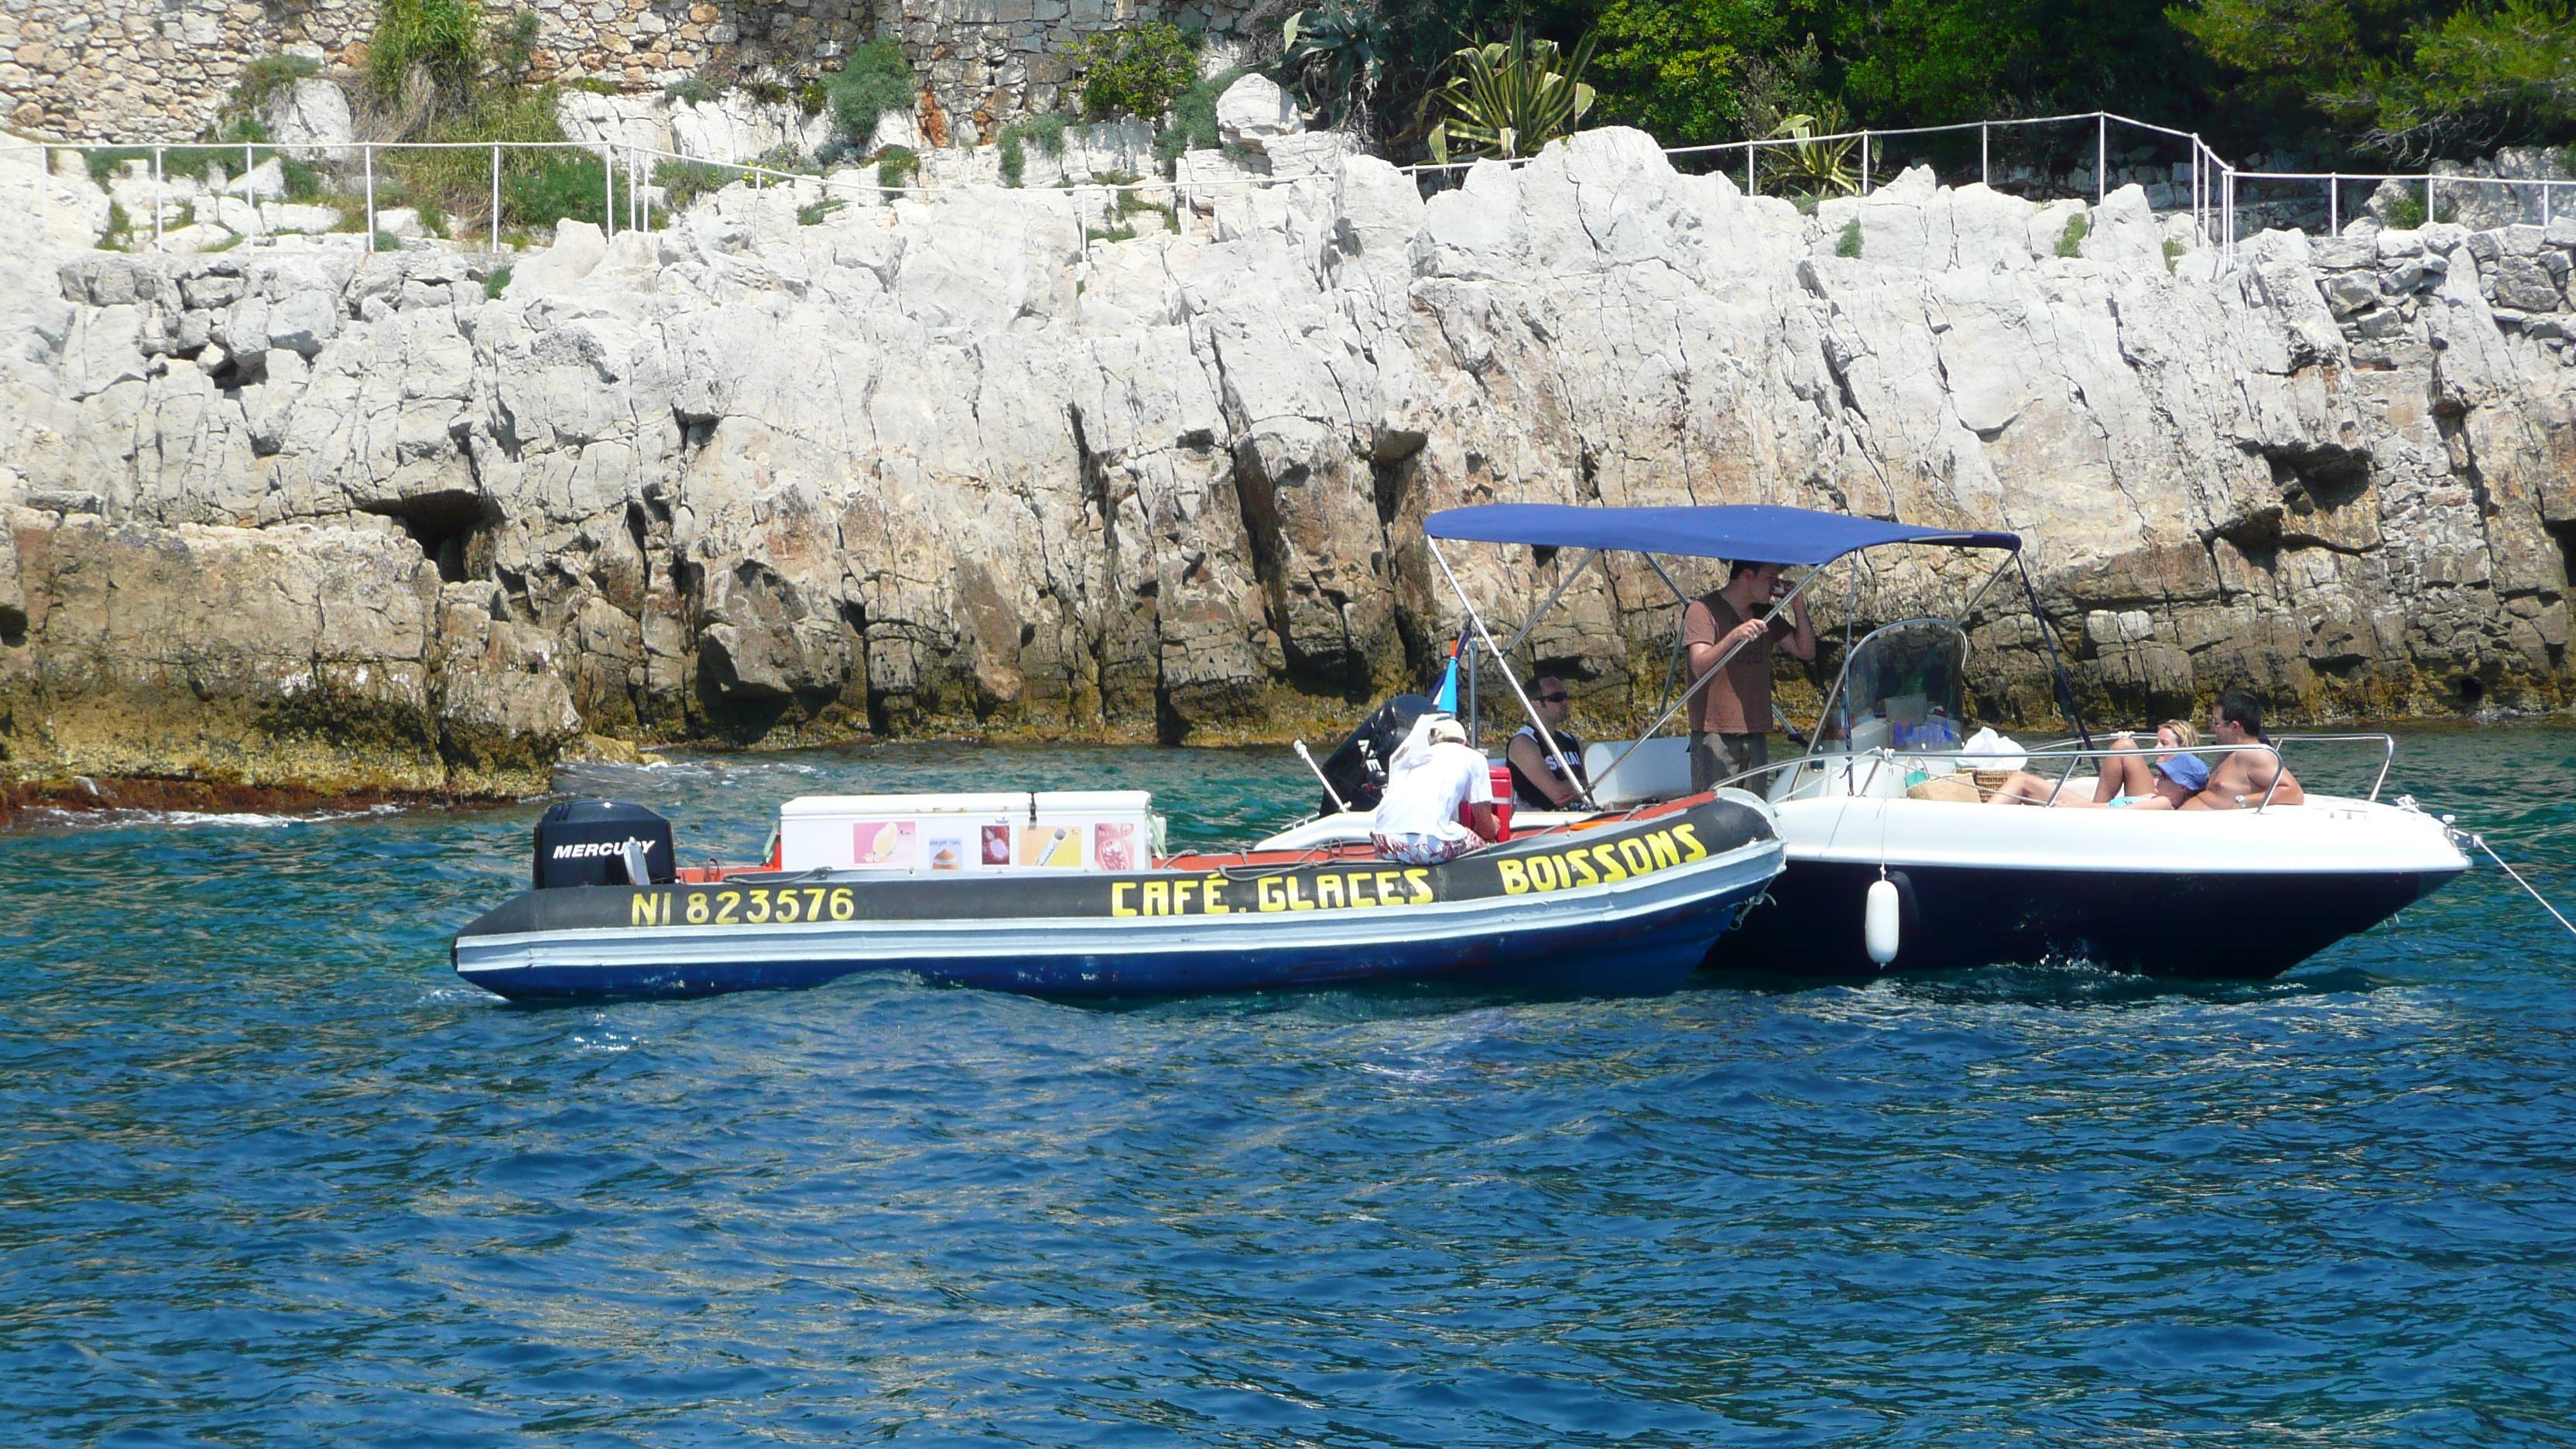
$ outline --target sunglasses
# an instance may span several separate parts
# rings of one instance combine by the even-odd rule
[[[1536,702],[1553,703],[1562,703],[1570,701],[1570,694],[1562,692],[1544,693],[1535,696]]]

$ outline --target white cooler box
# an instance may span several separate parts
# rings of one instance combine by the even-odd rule
[[[800,797],[780,807],[780,867],[790,871],[821,868],[902,871],[1136,870],[1149,868],[1162,849],[1160,826],[1147,791],[1095,791],[1087,792],[997,792],[976,794]]]

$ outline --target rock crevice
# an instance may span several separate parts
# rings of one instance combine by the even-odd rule
[[[2092,209],[2080,257],[2055,255],[2074,210],[1909,176],[1813,214],[1673,170],[1643,134],[1605,129],[1423,200],[1411,178],[1361,156],[1265,189],[1230,189],[1184,230],[1086,245],[1057,197],[992,189],[810,211],[810,184],[721,192],[662,232],[605,238],[572,223],[499,286],[486,256],[421,250],[375,256],[299,238],[187,258],[90,253],[46,211],[1,215],[0,366],[0,738],[13,768],[365,780],[385,789],[505,789],[582,732],[780,742],[919,730],[1211,740],[1330,730],[1370,696],[1420,681],[1458,625],[1419,530],[1426,512],[1495,498],[1617,504],[1774,501],[2021,532],[2088,706],[2133,717],[2251,684],[2296,716],[2559,706],[2569,697],[2567,569],[2576,526],[2576,362],[2565,285],[2576,226],[2250,237],[2232,270],[2130,191]],[[1649,713],[1662,688],[1674,608],[1652,569],[1623,559],[1574,583],[1529,647],[1608,720]],[[1979,562],[1922,555],[1845,570],[1819,589],[1830,620],[1954,609],[1984,574]],[[2043,638],[1995,590],[1976,621],[1985,709],[2036,716],[2050,709]],[[1524,613],[1579,560],[1461,547],[1448,560],[1499,617]]]

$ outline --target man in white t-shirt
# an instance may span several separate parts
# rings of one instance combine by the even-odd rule
[[[1423,745],[1397,754],[1371,830],[1380,857],[1416,865],[1440,864],[1499,837],[1488,760],[1467,744],[1464,730],[1452,717],[1438,716],[1427,718]],[[1461,804],[1468,805],[1472,828],[1459,822]]]

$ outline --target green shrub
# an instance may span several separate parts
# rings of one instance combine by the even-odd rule
[[[654,168],[653,183],[663,191],[665,209],[674,214],[684,210],[701,196],[718,190],[744,176],[739,168],[700,162],[661,161]]]
[[[235,86],[224,107],[224,114],[252,120],[254,124],[272,98],[297,82],[318,73],[319,65],[307,57],[272,53],[250,61],[237,73]]]
[[[415,65],[423,67],[440,90],[460,94],[467,90],[481,65],[479,9],[471,0],[383,0],[377,25],[369,41],[368,68],[369,83],[379,96],[389,99],[399,96],[405,77]]]
[[[530,227],[550,226],[567,218],[605,226],[612,214],[623,218],[628,201],[627,180],[622,169],[610,169],[604,177],[600,160],[582,151],[541,152],[545,159],[534,167],[514,172],[505,167],[503,182],[503,211],[512,224]],[[613,201],[607,189],[614,183]]]
[[[1157,138],[1155,152],[1167,176],[1171,174],[1178,157],[1186,150],[1215,148],[1221,143],[1215,119],[1215,105],[1225,90],[1249,71],[1233,69],[1194,84],[1173,101],[1170,107],[1171,122]]]
[[[541,31],[542,19],[536,10],[523,6],[514,13],[509,21],[494,28],[496,67],[503,79],[516,80],[531,66],[536,41]]]
[[[115,251],[129,250],[132,239],[132,222],[130,216],[119,203],[111,201],[106,228],[96,245],[98,250]]]
[[[1835,255],[1843,258],[1859,258],[1862,254],[1862,236],[1858,221],[1854,219],[1846,223],[1837,239]]]
[[[2056,255],[2062,258],[2074,258],[2080,256],[2082,243],[2089,233],[2089,215],[2079,210],[2070,217],[2055,249]]]
[[[2425,221],[2424,205],[2418,195],[2401,195],[2391,200],[2384,210],[2384,224],[2391,230],[2410,230],[2420,227]]]
[[[675,103],[703,104],[714,100],[718,94],[717,88],[703,79],[692,77],[665,86],[665,95]]]
[[[163,148],[161,172],[165,179],[183,177],[205,183],[213,167],[222,166],[230,177],[239,175],[245,158],[244,145],[182,145]],[[301,203],[319,202],[325,192],[323,173],[315,166],[281,155],[269,147],[248,147],[248,159],[253,166],[279,161],[286,199]],[[87,153],[86,162],[93,181],[104,187],[128,161],[144,161],[147,176],[154,153],[151,147],[100,148]]]
[[[474,89],[465,105],[439,118],[419,139],[431,141],[478,144],[472,150],[392,150],[379,152],[375,160],[380,203],[390,194],[395,202],[438,211],[451,218],[474,218],[467,231],[479,234],[490,227],[491,143],[559,142],[564,138],[555,116],[556,87],[485,86]],[[506,220],[515,225],[535,224],[514,212],[531,175],[568,164],[587,172],[591,207],[597,207],[599,172],[597,158],[572,153],[509,148],[502,151]]]
[[[741,89],[753,99],[761,104],[780,105],[789,103],[793,97],[788,88],[782,83],[766,80],[753,80],[742,84]]]
[[[563,88],[596,95],[615,97],[622,94],[622,88],[613,82],[595,78],[577,78],[559,82]]]
[[[372,249],[377,252],[387,252],[401,250],[401,240],[392,232],[380,229],[374,233]]]
[[[1025,168],[1025,143],[1033,143],[1051,157],[1062,157],[1068,121],[1061,114],[1050,114],[1022,118],[1004,129],[997,141],[1000,168],[1006,186],[1016,188],[1022,186]]]
[[[285,199],[303,204],[317,203],[323,198],[325,190],[323,173],[316,166],[288,157],[281,157],[280,162]]]
[[[1155,21],[1089,36],[1075,48],[1074,62],[1082,77],[1082,99],[1086,116],[1097,121],[1125,115],[1156,121],[1198,80],[1199,39],[1171,23]]]
[[[512,274],[512,267],[505,265],[489,273],[483,281],[482,289],[487,300],[499,300],[509,284]]]
[[[2177,239],[2168,238],[2161,244],[2164,260],[2169,276],[2176,271],[2178,262],[2186,249],[2183,243]]]
[[[818,78],[809,80],[798,89],[796,97],[799,109],[804,116],[810,118],[822,112],[829,102],[829,86]]]
[[[847,203],[843,198],[827,196],[819,201],[799,208],[797,212],[799,226],[819,225],[832,213],[845,208]]]
[[[881,38],[859,46],[848,59],[842,72],[829,83],[826,91],[835,122],[846,140],[862,149],[870,144],[881,114],[888,111],[910,112],[916,95],[914,72],[899,43],[890,38]]]
[[[878,158],[879,185],[888,191],[903,189],[910,179],[918,175],[920,163],[917,154],[908,148],[898,146],[885,148]]]

